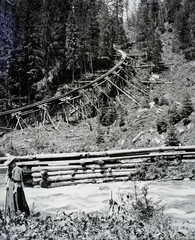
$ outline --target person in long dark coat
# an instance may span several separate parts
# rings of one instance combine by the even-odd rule
[[[5,215],[9,215],[10,216],[17,213],[20,214],[20,213],[24,213],[27,218],[30,214],[30,212],[29,207],[26,200],[23,188],[23,172],[22,168],[18,167],[14,159],[10,157],[5,163],[8,167],[6,175],[6,192],[5,211]]]

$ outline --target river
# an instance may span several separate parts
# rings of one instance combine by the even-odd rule
[[[75,186],[70,186],[47,189],[39,188],[27,188],[26,186],[24,190],[26,195],[27,201],[31,209],[35,211],[39,211],[43,214],[54,214],[63,211],[67,213],[80,210],[87,212],[95,211],[108,212],[108,200],[110,197],[111,193],[116,196],[118,192],[133,192],[134,187],[134,183],[129,181],[130,182],[118,182],[95,184],[83,184]],[[148,187],[148,196],[152,198],[155,201],[160,201],[160,205],[166,206],[165,207],[164,213],[172,216],[174,220],[180,224],[188,221],[190,225],[195,226],[195,181],[189,181],[159,181],[137,182],[137,186],[141,188],[142,186],[147,185]],[[0,178],[0,208],[4,208],[5,194],[5,190],[4,177],[1,173]]]

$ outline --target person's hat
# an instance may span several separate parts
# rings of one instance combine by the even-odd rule
[[[6,153],[7,159],[4,163],[4,165],[8,166],[14,161],[15,157],[10,155],[11,154],[7,154]]]

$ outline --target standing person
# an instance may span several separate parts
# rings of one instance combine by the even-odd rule
[[[15,162],[14,158],[9,157],[7,161],[5,163],[8,167],[6,175],[6,193],[5,210],[5,214],[7,215],[11,215],[15,213],[24,213],[27,217],[30,215],[30,211],[27,203],[23,189],[23,172],[22,168],[18,167]]]

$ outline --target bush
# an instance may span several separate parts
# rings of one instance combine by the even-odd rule
[[[156,126],[157,126],[157,130],[159,134],[163,134],[162,133],[167,131],[167,128],[168,124],[166,120],[162,119],[160,120],[158,120]]]
[[[147,239],[169,239],[173,240],[176,239],[181,239],[179,231],[172,226],[172,219],[164,215],[164,206],[160,206],[159,203],[148,197],[148,188],[149,187],[145,186],[140,190],[136,184],[134,186],[134,193],[129,192],[121,193],[119,192],[117,197],[113,198],[112,195],[109,201],[111,216],[114,220],[112,225],[116,224],[115,229],[118,239],[124,240],[127,239],[138,239],[142,240]],[[182,235],[183,239],[188,239],[188,237],[194,233],[187,230],[189,235],[187,236]],[[123,227],[123,232],[121,232],[119,226],[124,220]]]
[[[179,112],[176,105],[174,104],[170,106],[168,110],[168,112],[169,124],[173,125],[177,123],[181,120]]]
[[[99,116],[99,123],[103,126],[109,126],[113,124],[117,118],[118,115],[116,109],[113,107],[102,107],[101,110],[101,112]]]
[[[177,137],[174,126],[172,124],[169,128],[168,133],[167,131],[167,136],[165,140],[165,145],[168,146],[179,146],[180,142]]]
[[[184,118],[183,121],[183,125],[185,126],[191,123],[191,120],[188,118]]]
[[[163,96],[159,98],[159,102],[158,105],[161,106],[165,105],[169,105],[169,99],[168,99],[164,96]]]

